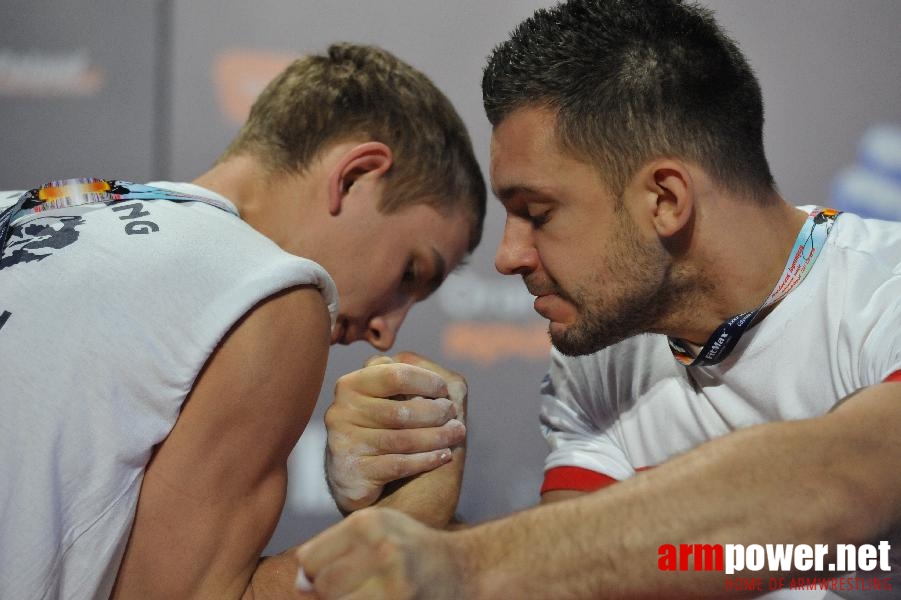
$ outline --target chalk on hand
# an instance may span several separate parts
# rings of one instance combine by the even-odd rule
[[[313,592],[313,587],[312,583],[305,574],[303,567],[300,567],[298,571],[297,577],[295,581],[295,588],[303,592]]]

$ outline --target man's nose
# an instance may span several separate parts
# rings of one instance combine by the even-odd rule
[[[539,263],[537,250],[532,242],[531,225],[526,220],[508,216],[506,221],[502,238],[495,255],[495,264],[497,271],[505,275],[524,275],[533,271],[537,268]]]
[[[367,330],[364,337],[371,345],[380,351],[387,351],[394,345],[397,334],[407,314],[414,303],[414,301],[411,297],[400,306],[383,314],[378,315],[370,319]]]

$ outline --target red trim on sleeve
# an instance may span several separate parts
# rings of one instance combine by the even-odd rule
[[[541,491],[541,495],[548,491],[567,490],[589,492],[598,490],[614,484],[620,481],[607,475],[579,467],[564,466],[553,468],[545,472],[545,476]],[[637,467],[635,472],[642,472],[653,468],[653,466]]]
[[[616,479],[600,473],[579,467],[564,466],[553,468],[545,472],[544,482],[541,488],[541,493],[559,490],[570,490],[587,492],[594,491],[618,482]]]
[[[901,382],[901,370],[898,370],[887,376],[882,382]]]

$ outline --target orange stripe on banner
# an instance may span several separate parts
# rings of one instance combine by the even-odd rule
[[[882,381],[884,382],[901,382],[901,370],[897,371],[896,371],[888,376]]]
[[[549,491],[566,490],[590,492],[598,490],[614,484],[620,481],[607,475],[579,467],[566,466],[553,468],[545,472],[544,481],[540,491],[542,494]],[[634,469],[638,472],[649,470],[653,466],[647,466]]]

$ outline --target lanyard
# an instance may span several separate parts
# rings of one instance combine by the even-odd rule
[[[687,366],[705,366],[717,364],[729,355],[741,337],[753,324],[755,319],[762,310],[780,301],[799,285],[809,273],[818,256],[837,217],[841,212],[834,209],[817,207],[812,210],[800,231],[790,254],[782,275],[773,290],[762,304],[754,310],[733,316],[722,323],[709,338],[697,356],[693,355],[684,342],[675,338],[668,338],[670,347],[676,360]]]
[[[22,194],[17,202],[0,213],[0,258],[10,234],[12,219],[21,211],[37,213],[55,209],[98,203],[110,204],[130,200],[166,200],[178,202],[199,201],[216,207],[236,215],[231,206],[217,199],[182,193],[146,185],[119,180],[108,180],[92,178],[77,178],[50,182]]]

